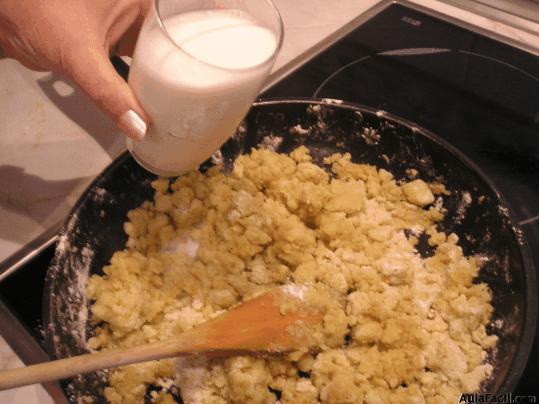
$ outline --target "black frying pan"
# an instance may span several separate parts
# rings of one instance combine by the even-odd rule
[[[402,119],[365,107],[305,100],[264,101],[254,105],[245,120],[241,130],[221,148],[225,167],[229,168],[237,156],[267,142],[270,135],[283,138],[276,151],[287,153],[304,143],[318,162],[334,152],[350,152],[354,162],[374,164],[391,172],[399,179],[406,177],[405,170],[413,167],[424,180],[442,179],[452,194],[445,198],[446,218],[440,225],[445,232],[454,232],[458,235],[465,254],[478,254],[490,258],[481,271],[479,280],[488,283],[493,292],[494,322],[488,327],[500,337],[498,348],[489,355],[494,367],[494,374],[481,388],[486,392],[509,392],[515,387],[526,363],[535,330],[536,312],[536,294],[535,273],[525,242],[503,199],[492,184],[472,162],[437,136]],[[93,329],[86,321],[87,304],[83,291],[88,274],[100,274],[114,252],[123,249],[127,238],[122,229],[127,212],[152,198],[153,192],[149,184],[155,177],[144,170],[126,153],[113,162],[91,185],[76,204],[63,229],[53,262],[47,274],[44,308],[44,319],[47,349],[53,357],[58,358],[85,353],[84,342]],[[102,390],[106,384],[105,371],[77,377],[63,384],[72,401],[82,395],[92,396],[96,402],[103,401]],[[294,125],[309,129],[309,135],[292,134]],[[420,248],[420,254],[429,255],[429,248],[424,242]],[[466,205],[464,196],[468,191],[473,203]],[[212,163],[208,161],[200,167],[205,171]]]

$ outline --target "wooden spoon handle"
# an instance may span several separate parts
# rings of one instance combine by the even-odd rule
[[[195,338],[185,338],[193,335],[187,333],[176,339],[157,342],[139,346],[105,351],[77,356],[19,368],[0,371],[0,390],[26,385],[62,379],[79,374],[141,362],[177,356],[189,354],[200,351],[194,342]]]
[[[303,327],[321,323],[323,314],[306,308],[288,311],[282,315],[280,305],[284,302],[291,306],[292,299],[298,306],[304,303],[302,295],[296,297],[303,289],[290,290],[277,288],[241,304],[218,316],[172,339],[134,347],[111,350],[68,358],[11,370],[0,371],[0,390],[30,384],[60,379],[79,374],[146,361],[205,352],[213,356],[262,352],[271,353],[285,352],[306,346],[309,334]]]

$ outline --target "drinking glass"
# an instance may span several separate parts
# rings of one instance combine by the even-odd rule
[[[127,148],[136,160],[146,169],[160,176],[176,176],[190,169],[194,169],[222,145],[234,132],[259,92],[268,76],[282,43],[283,35],[283,25],[278,11],[270,0],[190,0],[154,0],[152,8],[145,20],[136,45],[128,79],[129,84],[152,121],[142,142],[127,138]]]

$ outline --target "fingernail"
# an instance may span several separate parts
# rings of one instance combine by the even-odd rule
[[[147,130],[147,126],[143,119],[133,110],[129,110],[122,115],[119,120],[120,126],[127,134],[131,134],[136,140],[140,140],[144,139]]]

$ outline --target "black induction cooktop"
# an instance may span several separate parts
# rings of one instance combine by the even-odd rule
[[[469,157],[492,181],[506,198],[521,226],[533,256],[535,267],[539,269],[539,57],[405,5],[395,2],[355,28],[343,38],[325,48],[317,55],[262,94],[262,98],[302,97],[335,99],[369,106],[401,116],[439,135]],[[55,249],[51,245],[0,284],[0,308],[15,316],[32,338],[30,351],[18,352],[26,362],[39,360],[36,350],[43,346],[41,331],[41,300],[44,275]],[[530,359],[515,394],[536,394],[539,374],[539,343],[536,336]]]

